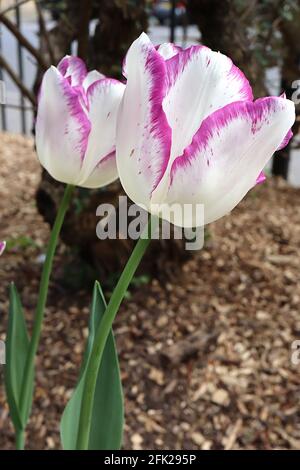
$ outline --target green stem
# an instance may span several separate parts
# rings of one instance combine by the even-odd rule
[[[151,224],[149,223],[140,239],[138,241],[125,267],[113,292],[108,306],[96,332],[94,344],[88,364],[87,368],[80,413],[79,427],[76,448],[79,450],[87,450],[88,448],[94,398],[98,372],[106,342],[114,320],[123,299],[134,274],[151,240],[150,236]],[[147,235],[145,238],[145,232]]]
[[[16,430],[16,449],[19,450],[23,450],[24,448],[24,430],[20,429]]]
[[[20,410],[21,418],[25,429],[29,411],[32,401],[32,383],[34,372],[34,362],[40,339],[42,326],[48,291],[49,281],[52,269],[53,261],[54,256],[59,235],[64,219],[67,210],[75,187],[71,185],[67,185],[60,205],[57,214],[53,228],[50,237],[45,262],[43,268],[41,279],[37,306],[35,314],[32,336],[30,342],[28,354],[26,360],[22,384],[20,400]],[[24,439],[22,440],[20,436],[18,440],[21,448],[24,448]]]

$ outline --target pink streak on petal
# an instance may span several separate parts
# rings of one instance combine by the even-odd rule
[[[240,93],[244,100],[254,101],[252,100],[254,99],[252,89],[250,84],[243,72],[236,66],[232,63],[232,66],[230,71],[229,74],[231,76],[237,77],[241,83]]]
[[[6,241],[1,241],[0,244],[0,256],[2,255],[6,247]]]
[[[289,142],[293,136],[293,133],[291,129],[289,131],[278,148],[277,150],[280,150],[287,146]],[[284,91],[280,96],[280,98],[286,99],[286,94]]]
[[[185,49],[179,49],[177,54],[172,57],[166,61],[167,67],[169,86],[170,88],[177,79],[178,75],[182,73],[185,67],[193,57],[203,51],[212,52],[208,47],[201,45],[195,45],[189,47]],[[240,92],[243,100],[253,101],[253,94],[251,86],[249,82],[241,70],[236,66],[232,63],[231,69],[228,74],[228,78],[232,76],[240,81],[241,85]],[[210,58],[207,62],[207,68],[210,64]]]
[[[96,163],[95,169],[104,163],[108,162],[110,160],[115,158],[116,154],[115,147],[110,153],[101,158],[97,164]]]
[[[263,171],[259,174],[259,175],[256,180],[256,184],[260,184],[264,182],[266,179],[266,177]]]
[[[74,90],[62,76],[61,79],[61,84],[62,90],[66,100],[70,114],[79,124],[81,136],[79,143],[77,147],[80,153],[80,157],[83,162],[88,142],[88,138],[90,133],[91,127],[89,120],[84,111],[80,102],[80,97],[78,94],[78,90]],[[68,129],[67,127],[64,134],[68,134]]]
[[[142,149],[142,153],[145,152],[145,158],[143,162],[143,156],[142,157],[143,171],[146,176],[147,172],[151,175],[153,183],[151,190],[152,193],[161,180],[167,168],[170,155],[172,133],[163,108],[162,103],[167,91],[166,64],[164,60],[152,45],[152,49],[148,53],[145,65],[145,69],[149,72],[151,82],[149,102],[150,106],[150,122],[146,124],[145,131],[156,140],[160,143],[160,151],[161,155],[159,159],[159,166],[154,175],[152,170],[148,169],[149,165],[153,156],[149,155],[147,151],[147,142],[145,141]]]
[[[182,47],[176,45],[172,43],[163,43],[155,46],[156,51],[166,60],[168,60],[174,56],[182,51]],[[168,52],[168,56],[170,57],[166,57],[166,52]]]
[[[91,188],[95,188],[103,186],[109,184],[117,178],[116,157],[116,153],[114,148],[114,150],[101,159],[94,168],[90,175],[84,183],[83,187]]]
[[[293,134],[292,130],[289,130],[289,131],[278,148],[277,150],[280,150],[287,146],[289,142],[293,136]]]
[[[110,84],[116,84],[116,85],[120,84],[120,81],[116,79],[112,78],[104,77],[94,82],[87,88],[86,93],[86,94],[88,98],[93,95],[94,89],[98,89],[99,85],[101,85],[104,87],[108,86]]]
[[[87,70],[85,64],[79,57],[71,56],[65,56],[59,63],[57,67],[62,76],[71,81],[71,86],[81,86],[84,79],[87,74]]]
[[[218,130],[224,127],[233,120],[240,117],[244,117],[252,122],[252,126],[251,130],[253,134],[259,131],[264,122],[268,121],[270,113],[275,112],[278,106],[278,101],[283,99],[276,97],[265,97],[252,102],[242,101],[231,103],[216,111],[205,119],[202,123],[199,129],[194,136],[192,142],[184,151],[182,155],[174,160],[171,170],[170,181],[170,186],[173,182],[173,179],[177,169],[183,168],[192,164],[194,158],[206,148],[210,140],[213,135],[218,135]]]
[[[194,46],[191,46],[186,49],[181,50],[175,55],[166,61],[167,68],[168,82],[168,89],[174,84],[180,73],[182,73],[185,67],[194,55],[199,53],[203,49],[209,49],[205,47],[207,46],[198,45]]]

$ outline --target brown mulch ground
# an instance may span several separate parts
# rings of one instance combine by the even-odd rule
[[[300,338],[300,262],[300,191],[289,187],[283,182],[268,180],[265,184],[253,190],[231,215],[210,226],[210,236],[205,248],[183,266],[181,278],[164,282],[155,279],[135,290],[121,308],[115,326],[116,337],[126,398],[126,422],[124,448],[145,449],[243,449],[300,448],[300,365],[292,365],[292,342]],[[15,241],[0,260],[0,337],[4,340],[7,315],[7,291],[10,280],[15,280],[20,291],[29,323],[33,315],[41,266],[41,259],[50,230],[35,210],[34,196],[41,172],[32,150],[32,141],[9,135],[0,135],[0,211],[1,215],[0,238]],[[59,417],[75,383],[87,332],[89,293],[85,291],[72,292],[61,286],[58,266],[65,262],[68,251],[61,244],[55,263],[56,268],[50,293],[37,367],[37,385],[33,413],[28,430],[28,449],[50,449],[59,447]],[[2,387],[0,391],[0,449],[13,448],[14,440]]]

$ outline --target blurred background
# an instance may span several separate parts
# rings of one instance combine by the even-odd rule
[[[125,449],[300,449],[300,365],[291,359],[294,341],[300,339],[300,203],[299,103],[300,99],[300,0],[191,0],[181,1],[139,0],[0,0],[0,79],[6,85],[1,87],[0,122],[0,239],[7,239],[7,249],[0,261],[0,338],[5,339],[8,304],[7,293],[9,283],[14,279],[21,294],[29,325],[32,321],[45,249],[63,187],[41,170],[36,158],[34,144],[34,123],[38,91],[43,74],[50,64],[55,64],[66,54],[77,54],[86,61],[89,69],[95,68],[108,75],[120,78],[122,59],[133,40],[144,30],[155,44],[171,41],[185,47],[199,42],[228,55],[245,73],[253,87],[255,98],[284,93],[295,101],[297,114],[293,140],[285,149],[276,153],[267,169],[267,182],[251,191],[234,213],[207,227],[205,248],[197,253],[185,251],[180,240],[154,242],[134,280],[116,321],[115,330],[126,400]],[[50,449],[59,447],[59,418],[75,383],[87,333],[88,307],[93,279],[98,278],[109,296],[134,243],[130,241],[99,241],[96,237],[96,208],[102,202],[116,202],[122,191],[118,182],[106,188],[92,191],[77,189],[72,208],[67,217],[55,262],[43,335],[37,365],[37,385],[34,410],[28,431],[30,449]],[[2,385],[3,371],[0,367],[0,449],[13,448],[13,435]]]

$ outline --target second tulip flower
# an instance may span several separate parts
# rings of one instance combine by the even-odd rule
[[[125,85],[116,80],[108,78],[96,71],[87,72],[85,65],[82,60],[76,57],[67,56],[55,67],[50,67],[44,75],[40,92],[36,125],[36,144],[38,157],[43,167],[58,181],[88,188],[97,188],[110,183],[118,177],[115,155],[116,123],[119,106],[124,91]]]

